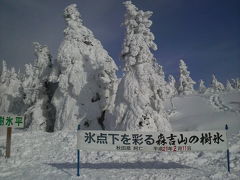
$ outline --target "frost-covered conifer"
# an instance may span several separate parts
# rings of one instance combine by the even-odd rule
[[[212,76],[211,89],[210,87],[211,92],[220,92],[225,90],[223,89],[225,89],[223,84],[217,80],[214,74]]]
[[[1,84],[5,82],[8,78],[8,76],[7,78],[8,74],[7,65],[5,60],[2,61],[2,66],[1,79]]]
[[[52,64],[52,58],[49,50],[47,46],[42,45],[37,42],[33,42],[34,50],[36,58],[36,62],[35,60],[34,65],[37,71],[38,78],[39,78],[41,82],[45,82],[48,78],[51,72]]]
[[[19,75],[16,73],[14,68],[8,69],[5,61],[3,61],[2,64],[2,72],[0,78],[0,83],[1,81],[0,88],[0,112],[3,114],[14,114],[18,115],[22,113],[21,110],[22,105],[20,102],[21,97],[20,99],[19,89],[21,86],[21,82],[19,78],[18,79]]]
[[[201,93],[201,94],[205,93],[207,89],[205,85],[205,83],[201,78],[199,81],[199,93]]]
[[[174,97],[177,93],[176,85],[176,81],[174,77],[171,75],[169,75],[168,78],[167,88],[168,90],[168,96],[169,98]]]
[[[150,50],[157,50],[157,45],[153,42],[154,36],[149,29],[152,23],[149,19],[153,12],[139,10],[136,6],[131,3],[131,1],[124,2],[126,9],[124,25],[127,28],[123,45],[122,56],[125,66],[125,74],[118,87],[116,98],[114,111],[108,117],[108,129],[130,130],[149,131],[155,130],[164,131],[169,131],[171,128],[162,104],[165,89],[162,88],[163,76],[162,67],[156,64],[155,59]]]
[[[231,84],[229,80],[227,80],[226,85],[226,90],[229,91],[233,90],[234,89]]]
[[[236,89],[240,89],[240,79],[238,78],[236,78]]]
[[[235,89],[240,89],[240,79],[238,78],[234,79],[231,79],[231,86]]]
[[[157,83],[159,87],[157,88],[162,91],[161,95],[159,94],[161,99],[164,100],[165,100],[171,96],[172,94],[170,93],[173,93],[171,89],[168,89],[171,87],[169,87],[167,82],[165,80],[165,74],[163,70],[163,66],[160,65],[156,63],[154,63],[154,68],[157,73],[159,77],[159,82]]]
[[[25,123],[27,127],[31,127],[31,129],[38,130],[49,131],[53,131],[54,109],[50,102],[51,94],[54,90],[50,82],[48,81],[52,66],[51,57],[49,50],[47,46],[43,46],[36,42],[34,44],[33,42],[36,59],[33,64],[25,64],[25,74],[22,86],[22,93],[23,99],[27,107],[25,114],[26,118]]]
[[[231,79],[231,85],[235,90],[237,88],[237,84],[235,79]]]
[[[182,60],[180,60],[179,68],[180,72],[179,87],[178,89],[179,93],[179,94],[188,95],[193,93],[194,91],[194,87],[193,87],[195,83],[190,76],[190,72],[187,69],[187,67],[184,61]]]
[[[103,48],[100,42],[96,39],[91,31],[83,25],[80,15],[75,4],[71,4],[64,9],[64,17],[67,25],[64,31],[64,39],[59,48],[57,60],[58,66],[58,87],[53,97],[52,102],[56,109],[56,115],[55,130],[69,129],[74,130],[76,129],[78,124],[80,124],[82,129],[105,129],[104,125],[105,113],[111,108],[115,95],[117,80],[115,72],[118,69],[113,60]]]
[[[39,90],[44,87],[44,83],[48,80],[49,75],[51,71],[52,62],[51,61],[51,56],[49,50],[47,46],[43,46],[36,42],[33,43],[34,49],[34,53],[36,57],[36,59],[33,64],[26,64],[25,67],[25,75],[23,83],[24,90],[26,95],[26,98],[24,99],[26,104],[31,105],[36,102],[36,99],[39,93]]]

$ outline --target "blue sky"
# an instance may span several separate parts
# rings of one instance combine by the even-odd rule
[[[154,54],[157,59],[164,68],[166,74],[173,74],[176,78],[178,75],[178,64],[180,59],[184,59],[188,66],[191,73],[192,78],[197,81],[203,79],[208,82],[211,80],[211,74],[215,73],[218,79],[225,83],[226,79],[240,77],[240,0],[133,0],[133,3],[140,9],[153,11],[153,15],[151,19],[153,22],[151,29],[155,36],[155,41],[158,46],[158,50]],[[120,53],[124,35],[124,27],[120,26],[123,20],[125,10],[121,0],[20,0],[0,0],[0,60],[6,60],[8,65],[23,69],[25,63],[34,61],[32,42],[37,41],[43,44],[48,45],[54,58],[56,58],[57,51],[60,43],[63,39],[63,32],[65,25],[63,17],[63,11],[66,6],[72,3],[76,3],[81,14],[84,24],[94,32],[96,38],[100,40],[105,48],[121,68],[122,64],[120,57]]]

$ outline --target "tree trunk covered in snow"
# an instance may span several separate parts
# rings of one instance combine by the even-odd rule
[[[138,10],[130,1],[124,3],[127,10],[124,23],[126,30],[126,35],[124,41],[122,53],[122,58],[125,64],[125,73],[118,87],[118,90],[116,96],[115,107],[113,111],[107,115],[107,129],[128,130],[151,131],[168,131],[172,129],[168,120],[162,104],[163,98],[165,81],[163,82],[164,79],[161,66],[157,65],[150,49],[157,50],[157,45],[153,42],[154,36],[150,31],[149,27],[151,26],[152,22],[148,19],[153,13],[149,11],[143,12],[142,10]]]
[[[56,91],[52,100],[52,102],[56,109],[56,115],[55,130],[69,129],[74,130],[76,129],[79,123],[83,129],[105,129],[104,124],[105,112],[111,108],[115,96],[117,81],[116,73],[117,67],[112,59],[108,54],[106,50],[104,50],[100,42],[96,39],[91,31],[83,25],[78,11],[75,4],[72,4],[65,8],[64,16],[67,26],[64,32],[64,39],[59,48],[57,62],[59,66],[58,82],[59,86]]]

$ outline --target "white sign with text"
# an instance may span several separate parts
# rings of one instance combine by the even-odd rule
[[[227,142],[226,131],[205,131],[183,132],[171,132],[167,133],[155,132],[142,132],[120,131],[97,131],[79,130],[77,137],[77,148],[81,150],[98,151],[131,151],[154,152],[169,152],[192,151],[222,151],[227,149]]]

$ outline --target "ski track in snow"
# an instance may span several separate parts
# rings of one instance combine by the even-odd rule
[[[221,97],[221,94],[214,94],[210,96],[210,102],[214,108],[218,110],[219,111],[227,111],[239,113],[240,111],[239,109],[233,108],[228,105],[224,103]]]

